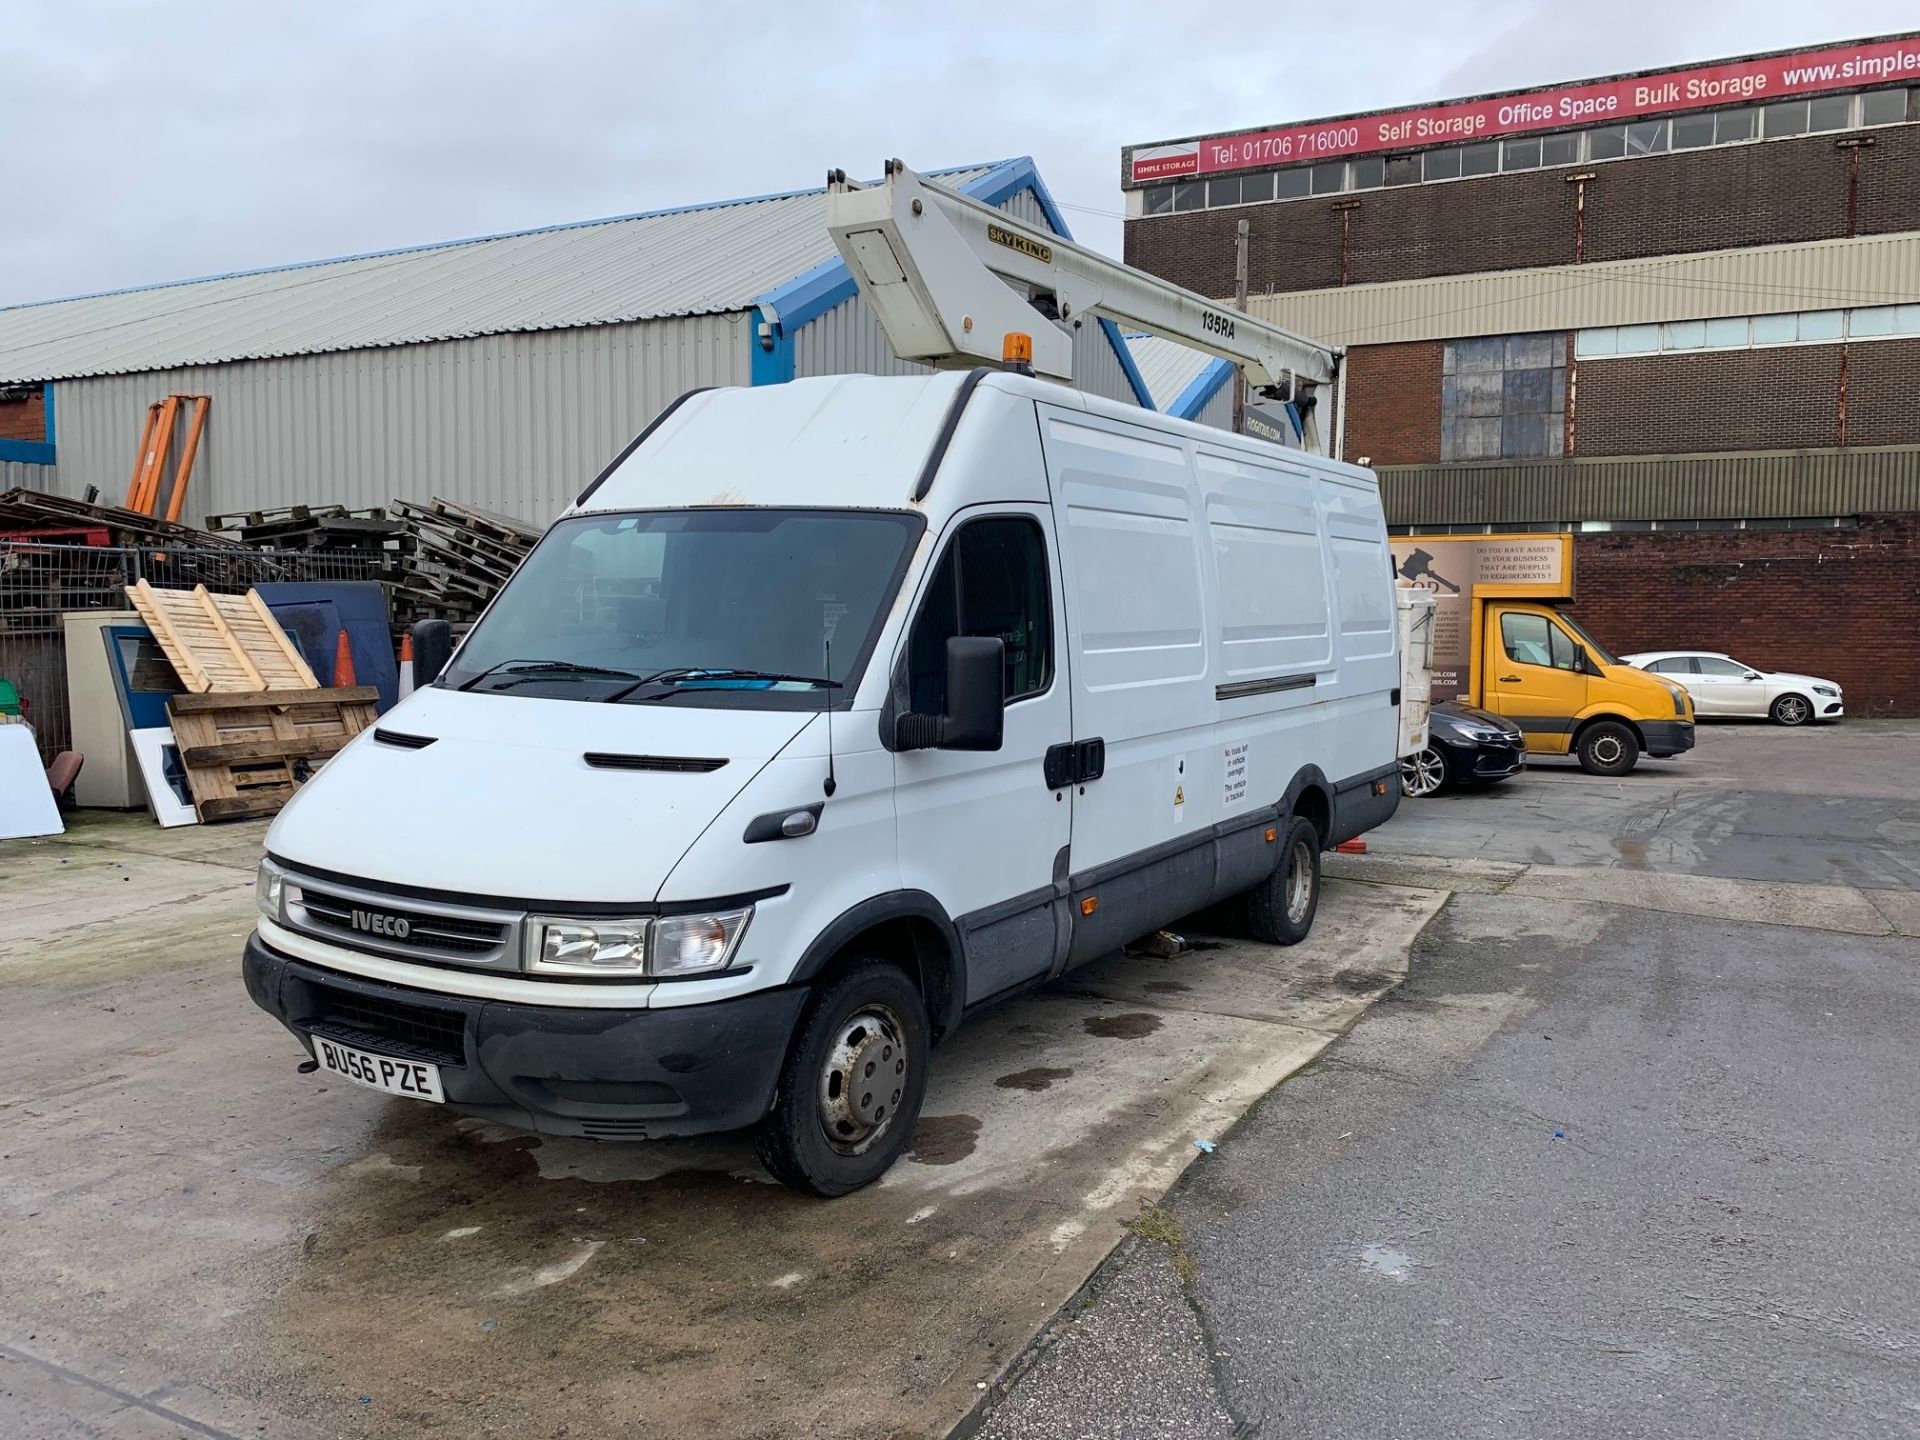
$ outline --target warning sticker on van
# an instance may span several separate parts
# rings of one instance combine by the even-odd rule
[[[1224,747],[1223,754],[1224,761],[1222,807],[1226,809],[1245,802],[1249,794],[1248,781],[1248,758],[1250,747],[1248,741]]]

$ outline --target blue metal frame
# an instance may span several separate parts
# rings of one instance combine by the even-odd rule
[[[855,296],[859,290],[844,261],[837,255],[760,296],[749,313],[752,326],[751,382],[755,385],[781,383],[794,379],[794,338],[801,327]],[[960,188],[962,193],[986,205],[1001,206],[1022,190],[1031,190],[1054,234],[1072,240],[1071,230],[1029,155],[1002,161]],[[1152,410],[1152,398],[1116,324],[1104,317],[1098,322],[1140,404]],[[769,310],[779,317],[766,341],[760,334]]]
[[[1234,373],[1235,368],[1231,363],[1217,357],[1210,360],[1174,401],[1170,405],[1166,413],[1174,417],[1192,420],[1197,419],[1206,406]]]
[[[42,383],[43,417],[43,442],[35,442],[0,439],[0,462],[8,462],[52,466],[56,463],[56,434],[54,388],[51,382]]]

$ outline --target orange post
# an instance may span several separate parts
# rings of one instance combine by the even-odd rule
[[[155,401],[148,406],[142,434],[136,454],[136,460],[131,474],[125,502],[126,508],[135,508],[141,478],[144,473],[162,402]]]
[[[334,672],[332,684],[334,688],[352,687],[358,683],[348,634],[344,627],[337,638]]]
[[[192,400],[193,413],[179,466],[175,476],[165,519],[174,524],[180,521],[191,473],[210,407],[210,396],[179,397]]]
[[[157,512],[159,478],[170,448],[174,425],[179,411],[179,397],[170,395],[161,403],[159,416],[147,451],[138,489],[131,508],[151,516]]]

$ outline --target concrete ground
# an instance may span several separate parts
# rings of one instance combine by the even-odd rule
[[[1920,1059],[1920,725],[1851,721],[1835,729],[1703,728],[1696,752],[1613,783],[1550,762],[1493,791],[1410,803],[1359,857],[1335,862],[1351,880],[1438,885],[1455,893],[1417,945],[1408,981],[1224,1137],[1013,1368],[966,1427],[994,1440],[1105,1436],[1920,1436],[1920,1240],[1912,1223],[1920,1169],[1913,1122]]]
[[[941,1051],[911,1157],[875,1187],[837,1203],[801,1199],[769,1183],[740,1139],[607,1147],[525,1136],[296,1071],[300,1047],[247,999],[237,971],[261,829],[252,825],[159,831],[140,817],[83,818],[64,839],[0,844],[0,1437],[63,1436],[856,1436],[944,1434],[1169,1184],[1260,1095],[1319,1053],[1404,974],[1410,943],[1445,898],[1438,890],[1362,881],[1330,885],[1312,941],[1288,951],[1232,942],[1172,960],[1113,957],[985,1017]]]

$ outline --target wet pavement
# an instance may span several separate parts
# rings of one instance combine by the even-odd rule
[[[1910,1219],[1920,1173],[1912,1116],[1920,1069],[1920,725],[1851,722],[1836,731],[1705,727],[1695,754],[1612,783],[1549,764],[1492,793],[1416,802],[1336,870],[1351,878],[1445,886],[1453,897],[1417,944],[1408,980],[1231,1130],[1021,1359],[968,1428],[991,1440],[1054,1440],[1122,1434],[1197,1436],[1920,1436],[1920,1298],[1907,1280],[1920,1256]],[[1143,1336],[1160,1348],[1150,1365],[1137,1352]]]
[[[531,1137],[295,1070],[298,1045],[245,998],[237,958],[250,918],[258,826],[162,831],[131,817],[82,820],[65,840],[0,844],[0,976],[7,1029],[0,1055],[0,1436],[50,1436],[844,1436],[944,1434],[1078,1288],[1119,1237],[1247,1106],[1330,1044],[1403,972],[1409,945],[1444,897],[1429,889],[1365,882],[1330,885],[1311,941],[1289,951],[1232,941],[1175,959],[1114,957],[983,1017],[941,1051],[912,1154],[879,1185],[839,1202],[801,1199],[768,1181],[739,1137],[625,1147]]]

